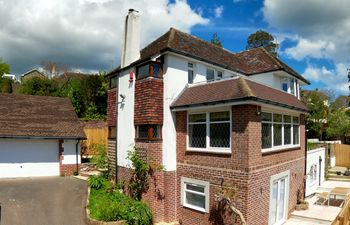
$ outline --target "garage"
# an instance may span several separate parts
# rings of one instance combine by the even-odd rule
[[[52,176],[60,176],[59,155],[59,146],[57,140],[22,140],[2,139],[0,142],[0,178],[25,177]]]
[[[80,159],[80,141],[85,138],[85,134],[78,118],[69,99],[56,97],[9,94],[0,93],[0,178],[35,177],[41,177],[67,175],[71,175],[79,171]]]

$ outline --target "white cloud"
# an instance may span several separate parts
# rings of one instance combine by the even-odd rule
[[[194,25],[209,23],[208,19],[203,18],[201,14],[190,7],[186,0],[177,0],[171,4],[170,0],[136,0],[132,1],[116,0],[80,0],[76,1],[66,0],[10,0],[0,0],[0,55],[12,66],[12,72],[21,73],[40,64],[44,60],[57,61],[82,70],[98,70],[102,69],[109,70],[119,64],[121,41],[124,19],[129,7],[140,11],[141,25],[141,41],[143,46],[167,31],[171,27],[175,27],[188,33]]]
[[[293,58],[298,60],[302,60],[307,57],[316,58],[328,58],[334,53],[335,49],[335,45],[333,42],[329,41],[324,41],[320,40],[314,41],[308,40],[310,39],[299,38],[296,46],[295,46],[285,49],[285,54]]]
[[[215,18],[220,18],[222,15],[224,8],[223,6],[219,6],[214,9]]]
[[[264,18],[270,27],[276,28],[281,32],[295,34],[297,38],[291,39],[297,43],[295,45],[287,48],[282,53],[291,58],[298,60],[326,59],[329,63],[334,65],[335,69],[331,69],[323,67],[319,68],[316,66],[308,66],[304,73],[311,81],[318,81],[337,89],[344,91],[348,81],[344,77],[346,73],[346,68],[350,66],[350,60],[349,56],[350,48],[350,38],[348,37],[350,33],[350,15],[349,11],[350,5],[350,0],[306,0],[300,1],[296,4],[295,0],[265,0],[263,10]]]
[[[302,75],[306,78],[317,82],[323,83],[326,88],[335,90],[343,94],[348,94],[348,89],[347,76],[346,69],[347,69],[346,65],[345,65],[341,63],[337,63],[335,69],[330,70],[325,67],[326,66],[319,67],[309,64]]]

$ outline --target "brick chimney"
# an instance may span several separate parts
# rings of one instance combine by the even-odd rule
[[[123,41],[123,45],[121,59],[121,68],[123,68],[129,65],[140,58],[140,31],[139,12],[133,9],[129,9],[128,15],[126,16],[124,32]]]

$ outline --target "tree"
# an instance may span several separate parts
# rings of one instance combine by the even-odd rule
[[[277,57],[277,50],[279,45],[276,43],[274,38],[271,34],[267,32],[262,30],[259,30],[254,33],[249,35],[249,36],[247,40],[246,50],[254,48],[263,47],[274,56]]]
[[[0,58],[0,78],[3,74],[7,73],[6,74],[10,73],[10,65],[5,62],[4,62],[2,58]]]
[[[323,134],[326,130],[326,125],[328,116],[329,108],[329,97],[325,92],[317,91],[303,91],[301,94],[301,98],[304,103],[308,108],[310,111],[306,118],[306,127],[308,130],[308,136],[311,136],[313,134],[318,138],[322,140],[323,138]]]
[[[219,38],[217,33],[215,32],[213,35],[212,40],[211,38],[211,43],[222,48],[222,40]]]
[[[50,80],[47,78],[37,77],[33,77],[28,79],[27,79],[23,82],[19,88],[19,92],[23,94],[33,95],[50,96],[60,96],[58,83],[54,80]]]
[[[350,116],[347,112],[348,110],[344,107],[342,108],[336,109],[331,112],[328,118],[327,137],[334,138],[340,138],[344,144],[346,136],[350,134]]]
[[[337,109],[349,107],[350,97],[346,96],[338,96],[331,104],[331,108],[333,109]]]

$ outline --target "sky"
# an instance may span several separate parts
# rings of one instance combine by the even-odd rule
[[[347,70],[350,66],[350,35],[350,0],[304,0],[300,1],[290,0],[145,0],[49,0],[0,0],[0,57],[11,66],[11,73],[19,75],[29,70],[40,66],[44,61],[52,61],[66,65],[77,71],[94,73],[98,71],[109,71],[118,66],[120,62],[121,37],[123,33],[123,25],[125,16],[129,8],[140,10],[141,26],[141,48],[173,27],[209,41],[215,31],[223,42],[223,47],[232,52],[240,52],[245,50],[247,37],[259,29],[267,31],[273,35],[279,45],[278,54],[280,58],[312,83],[303,89],[329,89],[339,94],[348,95]]]

